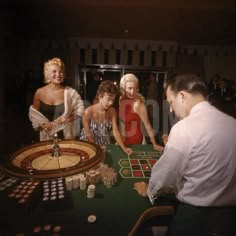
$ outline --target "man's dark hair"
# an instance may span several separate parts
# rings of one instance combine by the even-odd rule
[[[185,74],[181,75],[177,75],[175,76],[167,82],[166,86],[166,90],[169,86],[171,90],[176,94],[181,91],[185,91],[192,94],[200,94],[204,96],[206,99],[207,95],[207,88],[205,82],[199,77],[195,75],[191,74]]]

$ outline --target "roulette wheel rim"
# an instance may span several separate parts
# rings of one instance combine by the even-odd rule
[[[100,163],[104,161],[104,151],[97,145],[86,141],[78,140],[62,140],[58,142],[62,155],[58,157],[55,157],[52,155],[53,151],[53,141],[45,141],[33,144],[19,149],[13,153],[2,168],[3,172],[10,176],[23,179],[30,179],[41,180],[50,179],[69,176],[84,172],[90,169],[96,168]],[[64,163],[66,159],[64,156],[69,157],[66,155],[72,155],[75,161],[75,164],[70,164],[65,167],[61,166],[58,168],[41,168],[37,168],[36,163],[40,163],[43,158],[48,158],[48,163],[57,162],[61,162],[64,157]],[[29,162],[30,168],[25,164]]]

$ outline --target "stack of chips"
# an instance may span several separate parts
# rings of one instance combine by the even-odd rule
[[[56,235],[59,236],[62,234],[59,234],[62,229],[61,225],[56,225],[54,226],[50,224],[48,224],[41,226],[42,225],[38,225],[34,227],[32,232],[31,235],[54,235],[52,236]],[[20,235],[22,234],[18,234],[15,236]]]
[[[94,184],[90,184],[88,187],[87,192],[87,197],[90,198],[94,198],[95,194],[95,188],[96,188]]]
[[[73,178],[71,177],[66,177],[65,180],[66,190],[70,191],[71,189],[72,191],[73,183]]]
[[[76,175],[72,176],[72,188],[74,189],[78,189],[80,185],[80,176],[79,175]]]
[[[0,191],[4,191],[6,189],[10,187],[16,182],[18,181],[14,178],[8,178],[4,179],[4,180],[0,182]]]
[[[104,184],[107,188],[111,188],[117,181],[117,173],[113,172],[109,173],[107,173],[102,176],[102,179]]]
[[[35,189],[39,183],[38,181],[33,182],[31,181],[23,181],[14,189],[9,193],[8,197],[17,200],[17,203],[21,204],[26,203],[29,198],[32,194]]]
[[[85,190],[88,184],[95,186],[95,184],[100,182],[101,181],[109,188],[113,186],[117,181],[117,174],[113,168],[109,168],[107,164],[103,164],[101,163],[99,168],[95,170],[90,170],[85,173],[85,175],[81,173],[76,175],[70,176],[65,178],[66,189],[69,191],[73,189],[77,189],[78,187],[82,190]]]
[[[81,190],[85,190],[87,186],[86,178],[83,176],[81,176],[80,179],[80,188]]]
[[[33,175],[33,171],[34,169],[31,162],[30,161],[27,163],[27,167],[26,167],[29,174],[29,175]]]
[[[61,179],[57,179],[59,180],[44,181],[43,186],[43,199],[41,199],[45,202],[49,200],[64,199],[65,195],[63,183],[63,180]]]
[[[76,189],[80,188],[81,190],[85,190],[87,186],[87,179],[84,175],[84,174],[81,173],[76,175],[70,176],[65,178],[66,190],[71,191],[72,189]]]
[[[113,168],[108,167],[108,165],[103,165],[105,164],[101,165],[100,164],[99,171],[101,175],[102,179],[102,180],[105,186],[109,188],[113,186],[117,181],[117,174]]]
[[[86,177],[87,183],[92,184],[99,183],[101,180],[101,175],[99,171],[95,170],[91,170],[86,172]]]

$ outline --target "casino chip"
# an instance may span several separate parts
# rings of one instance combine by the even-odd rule
[[[33,230],[34,233],[38,233],[42,230],[41,226],[35,226]]]
[[[90,223],[94,223],[96,220],[96,216],[95,215],[92,215],[88,216],[88,222]]]
[[[43,231],[47,231],[51,230],[51,225],[49,224],[45,225],[44,225],[43,229],[45,230]]]
[[[57,233],[61,231],[61,225],[56,225],[55,227],[54,225],[53,232],[56,233]]]

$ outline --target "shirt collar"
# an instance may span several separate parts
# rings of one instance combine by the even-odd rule
[[[203,101],[198,103],[194,106],[193,106],[190,112],[190,114],[197,112],[197,111],[202,109],[203,108],[208,107],[210,105],[208,101]]]

